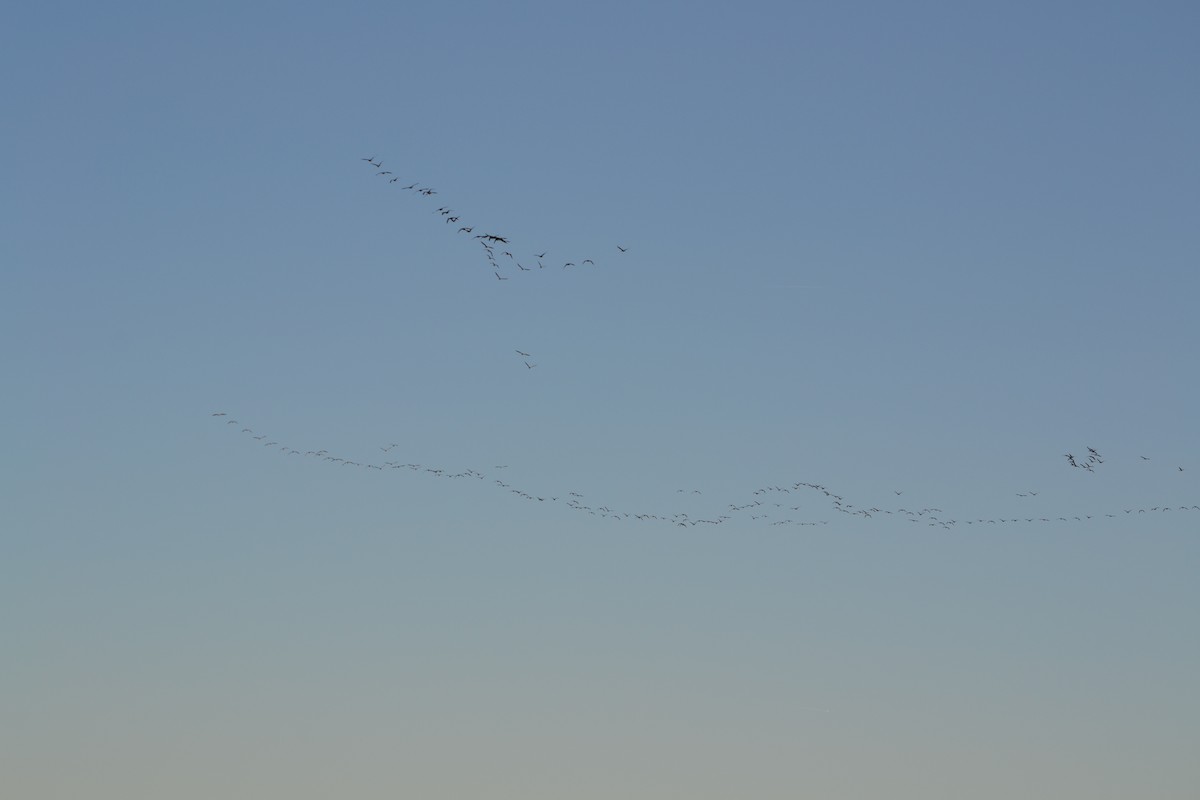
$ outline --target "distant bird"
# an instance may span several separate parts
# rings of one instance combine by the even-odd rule
[[[215,417],[218,416],[227,416],[226,412],[215,412],[210,415]]]
[[[519,350],[515,350],[516,353],[524,357],[531,357],[530,354]]]
[[[544,252],[540,254],[535,254],[535,258],[541,259],[541,258],[545,257],[546,253]]]
[[[375,157],[370,157],[368,158],[363,158],[359,160],[364,160],[373,163]]]
[[[1150,460],[1150,458],[1144,456],[1140,456],[1141,459],[1144,460]]]
[[[533,365],[528,362],[528,361],[524,362],[528,369],[530,369],[534,368],[539,365]]]
[[[580,263],[585,264],[590,264],[594,265],[594,261],[590,259],[586,259]]]
[[[622,247],[618,245],[617,248],[621,253],[627,252],[627,248]]]
[[[501,277],[498,272],[493,273],[495,274],[498,280],[507,280],[509,279],[505,277]]]

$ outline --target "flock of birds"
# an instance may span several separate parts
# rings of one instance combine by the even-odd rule
[[[1104,463],[1104,460],[1099,452],[1090,446],[1087,447],[1088,455],[1086,459],[1082,458],[1077,459],[1075,455],[1070,453],[1064,454],[1064,456],[1072,468],[1081,469],[1091,472],[1095,472],[1095,467]],[[1147,461],[1151,460],[1148,456],[1139,456],[1140,460]],[[1181,472],[1185,471],[1183,466],[1178,466],[1177,471]]]
[[[548,251],[526,253],[519,256],[513,252],[509,237],[484,231],[475,224],[467,224],[460,214],[450,207],[444,205],[438,207],[434,213],[443,220],[446,225],[453,225],[457,235],[466,236],[480,245],[487,264],[498,281],[507,281],[513,276],[500,273],[509,272],[515,267],[517,275],[545,270],[547,265],[544,261],[548,256]],[[391,185],[398,184],[402,180],[390,170],[385,170],[382,159],[372,156],[359,159],[376,170],[375,175]],[[398,188],[426,198],[431,198],[438,194],[437,190],[415,181]],[[591,258],[584,258],[577,261],[567,260],[561,264],[561,269],[566,270],[575,267],[596,266],[596,261]],[[616,245],[618,253],[628,253],[627,247]]]
[[[1118,509],[1102,514],[1041,515],[1028,513],[1004,516],[965,518],[932,506],[910,507],[855,502],[821,484],[803,481],[759,487],[739,501],[719,504],[707,513],[679,510],[618,508],[590,499],[578,491],[555,493],[518,486],[480,468],[452,469],[441,466],[390,459],[354,460],[323,449],[300,449],[266,436],[219,411],[211,416],[237,429],[249,439],[286,456],[311,459],[340,468],[380,472],[403,471],[447,480],[482,481],[520,500],[535,504],[558,504],[577,513],[615,520],[667,524],[679,527],[720,526],[738,518],[775,526],[800,527],[827,525],[834,514],[866,519],[891,517],[926,526],[947,529],[979,525],[1035,525],[1173,512],[1200,511],[1200,505],[1168,505]],[[479,244],[487,264],[499,282],[511,279],[500,272],[532,273],[546,269],[547,251],[517,257],[507,236],[479,230],[446,205],[433,212],[460,235],[467,236]],[[1106,460],[1095,448],[1088,446],[1086,456],[1064,455],[1070,467],[1093,473]],[[401,178],[385,168],[380,158],[362,158],[390,185],[400,184]],[[398,187],[429,199],[439,192],[417,182]],[[518,348],[513,351],[529,371],[537,367],[530,352]],[[592,258],[563,262],[561,269],[596,265]],[[677,489],[674,494],[690,499],[703,494],[699,489]],[[385,456],[401,445],[393,442],[378,448]],[[1039,491],[1016,492],[1018,498],[1039,497]],[[493,471],[505,470],[508,465],[495,465]],[[904,494],[902,490],[892,490],[896,499]],[[617,245],[618,252],[625,253],[629,248]],[[528,267],[519,259],[531,259]],[[795,503],[802,496],[807,502]]]
[[[243,436],[284,456],[315,460],[329,466],[364,471],[417,473],[437,479],[483,482],[520,500],[536,504],[557,504],[577,513],[614,520],[666,524],[679,527],[718,526],[739,519],[777,527],[808,527],[828,525],[832,514],[868,519],[889,517],[947,530],[978,525],[1038,525],[1120,518],[1131,515],[1200,511],[1200,505],[1163,505],[1117,509],[1106,513],[1045,516],[1028,514],[971,518],[950,515],[938,506],[907,507],[849,502],[846,497],[819,483],[801,481],[757,487],[739,502],[726,502],[712,513],[665,509],[634,509],[617,507],[590,499],[579,491],[551,492],[516,485],[482,468],[456,468],[390,459],[349,459],[325,449],[300,449],[266,436],[219,411],[210,415],[228,426],[237,427]],[[674,494],[703,495],[699,489],[677,489]],[[400,445],[394,442],[377,449],[388,455]],[[1032,490],[1015,493],[1020,498],[1036,497],[1041,493]],[[815,499],[817,504],[803,503],[793,505],[800,496]],[[1089,448],[1095,463],[1104,463],[1099,454]],[[492,471],[506,470],[508,465],[493,465]],[[892,490],[895,498],[905,494],[900,490]]]
[[[515,275],[545,271],[547,265],[544,260],[550,254],[545,250],[517,256],[508,236],[487,232],[477,232],[478,226],[474,224],[467,224],[460,214],[444,204],[432,212],[447,225],[456,226],[456,234],[467,237],[479,244],[489,269],[498,281],[508,281]],[[402,179],[391,170],[383,169],[383,160],[374,156],[360,158],[371,168],[376,170],[375,175],[390,185],[399,184]],[[408,191],[424,198],[430,198],[439,194],[437,190],[414,181],[397,188]],[[567,260],[562,263],[561,269],[580,268],[597,265],[593,258],[582,258],[577,261]],[[530,370],[539,366],[527,360],[532,356],[518,349],[518,354],[525,358],[524,365]],[[614,245],[619,254],[627,253],[630,248],[620,245]],[[519,259],[524,259],[532,266],[527,266]]]

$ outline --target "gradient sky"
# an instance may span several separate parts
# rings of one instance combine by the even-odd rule
[[[796,798],[1193,798],[1200,781],[1200,634],[1200,451],[1200,269],[1200,61],[1195,3],[627,3],[198,3],[62,3],[13,6],[0,27],[5,192],[0,193],[0,346],[4,444],[0,470],[0,790],[19,798]],[[547,268],[497,281],[479,249],[435,214],[443,201],[480,229],[509,236],[519,260],[545,250]],[[389,459],[486,474],[481,480],[343,466],[262,446],[242,426],[288,446],[376,464]],[[800,482],[823,484],[872,517],[839,513],[821,493],[798,490],[761,520],[728,509]],[[593,509],[732,518],[694,527],[593,516],[564,505],[573,490]],[[363,157],[439,192],[426,199],[382,182]],[[911,524],[901,509],[935,508],[954,525]],[[1065,464],[1091,445],[1106,459],[1090,473]],[[498,480],[557,501],[522,500]]]

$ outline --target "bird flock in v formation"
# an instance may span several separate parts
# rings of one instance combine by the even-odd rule
[[[497,281],[511,280],[509,276],[502,275],[501,271],[510,271],[514,265],[518,273],[546,270],[547,251],[516,255],[510,245],[509,237],[487,232],[476,232],[478,225],[469,224],[453,209],[447,206],[439,206],[434,213],[448,225],[453,225],[457,235],[469,237],[480,245],[484,256]],[[382,169],[383,161],[372,156],[361,159],[377,170],[375,175],[387,181],[389,185],[397,184],[402,180],[390,170]],[[399,188],[429,199],[438,194],[437,190],[417,182],[412,182]],[[584,258],[577,261],[564,261],[561,265],[562,270],[597,265],[593,258]],[[620,253],[628,252],[628,248],[616,244],[616,250]],[[524,258],[530,267],[521,262],[520,258]]]
[[[864,519],[893,518],[924,526],[950,529],[992,525],[1045,525],[1059,523],[1076,523],[1138,515],[1177,512],[1200,512],[1200,505],[1162,504],[1150,507],[1116,508],[1100,513],[1061,514],[1023,513],[969,519],[930,505],[910,508],[893,504],[853,502],[822,484],[802,481],[763,486],[749,491],[740,501],[710,506],[709,513],[666,509],[650,511],[614,507],[576,491],[555,493],[519,486],[500,477],[508,465],[495,465],[492,472],[477,468],[455,469],[426,463],[404,462],[396,458],[354,460],[321,448],[303,450],[270,438],[220,411],[210,416],[238,429],[248,439],[283,455],[315,460],[331,466],[365,471],[418,473],[436,479],[483,482],[517,499],[536,504],[559,505],[574,512],[614,520],[665,524],[679,527],[720,526],[741,519],[775,527],[808,527],[828,525],[833,514]],[[479,232],[446,205],[434,211],[447,225],[456,225],[455,233],[470,237],[480,245],[484,257],[498,281],[510,280],[500,272],[515,267],[519,274],[545,270],[546,251],[531,254],[533,266],[525,266],[513,252],[507,235]],[[1107,461],[1095,448],[1088,446],[1085,455],[1063,454],[1070,468],[1094,473]],[[375,175],[394,185],[402,181],[374,157],[360,159],[376,170]],[[438,194],[437,190],[413,181],[399,188],[429,199]],[[676,489],[673,505],[683,505],[679,500],[705,494],[699,489]],[[596,264],[592,258],[563,262],[561,270]],[[528,370],[537,367],[528,351],[514,349]],[[1036,498],[1043,492],[1030,490],[1015,493],[1016,498]],[[396,442],[378,448],[385,456],[401,446]],[[798,497],[817,501],[794,504]],[[893,489],[893,496],[899,498],[905,492]],[[619,254],[629,249],[617,244]],[[1149,462],[1152,458],[1142,455],[1140,461]],[[1183,465],[1172,471],[1185,472]]]
[[[456,210],[442,204],[432,212],[447,225],[454,226],[455,235],[468,238],[479,245],[486,263],[498,282],[508,281],[517,274],[543,272],[547,267],[545,260],[549,255],[548,251],[534,252],[530,251],[519,256],[513,252],[509,236],[484,231],[475,224],[469,224]],[[360,158],[372,169],[376,170],[374,174],[392,187],[398,184],[403,180],[391,170],[385,168],[381,158],[372,156]],[[413,181],[397,188],[424,198],[431,198],[439,194],[437,190],[418,181]],[[575,268],[595,267],[597,262],[591,258],[582,258],[577,261],[569,260],[563,261],[560,271]],[[524,359],[526,369],[534,369],[539,365],[530,362],[531,354],[520,349],[515,349],[516,354]],[[629,248],[618,244],[614,247],[619,254],[627,253]]]

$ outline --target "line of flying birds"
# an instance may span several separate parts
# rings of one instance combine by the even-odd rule
[[[1064,454],[1064,456],[1072,468],[1081,469],[1090,472],[1094,472],[1096,466],[1101,465],[1105,463],[1103,458],[1097,450],[1089,446],[1086,449],[1088,453],[1086,459],[1081,457],[1077,459],[1075,455],[1070,453]],[[1151,460],[1148,456],[1139,456],[1140,460],[1147,461]],[[1184,472],[1185,470],[1183,466],[1177,466],[1177,472]]]
[[[497,281],[507,281],[511,278],[500,273],[514,264],[518,273],[535,271],[534,267],[524,265],[512,251],[509,237],[491,233],[475,233],[476,225],[463,224],[457,228],[457,233],[469,236],[480,245],[488,265]],[[390,170],[383,170],[383,160],[373,156],[359,159],[377,170],[375,175],[382,178],[390,185],[399,183],[401,179]],[[457,225],[465,220],[449,206],[440,206],[433,212],[447,223]],[[413,182],[399,188],[427,198],[438,194],[436,189]],[[591,258],[585,258],[578,261],[564,261],[562,269],[587,265],[595,266],[596,262]],[[530,254],[536,263],[538,272],[546,267],[543,260],[549,254],[546,250]],[[531,370],[539,366],[529,361],[530,355],[519,350],[518,354],[525,358],[524,365]],[[616,244],[617,252],[624,254],[629,248]],[[497,258],[497,248],[500,244],[504,247]]]
[[[406,471],[444,479],[490,481],[491,485],[517,498],[536,504],[559,504],[576,512],[603,518],[663,523],[681,527],[725,524],[747,511],[750,521],[765,520],[770,526],[809,527],[829,524],[829,520],[811,515],[821,509],[804,503],[792,506],[791,496],[818,496],[826,511],[864,519],[890,517],[948,530],[958,526],[1022,524],[1044,524],[1119,518],[1125,515],[1200,511],[1200,505],[1178,505],[1162,504],[1150,507],[1125,508],[1102,514],[1078,514],[1047,516],[1022,514],[972,519],[950,516],[940,507],[886,507],[851,503],[842,495],[821,484],[803,481],[758,487],[741,503],[729,502],[719,508],[720,513],[699,514],[694,511],[649,511],[617,508],[592,501],[589,505],[583,493],[577,491],[559,492],[535,491],[494,477],[479,468],[453,469],[424,463],[349,459],[322,449],[301,450],[259,433],[223,412],[212,412],[211,417],[224,419],[226,425],[240,427],[240,433],[267,448],[276,448],[281,455],[313,459],[333,466],[368,471]],[[703,495],[699,489],[678,489],[672,494]],[[1016,493],[1017,498],[1036,497],[1040,492],[1030,490]],[[378,447],[385,454],[399,447],[399,442]],[[1089,448],[1097,463],[1103,463],[1102,457]],[[494,465],[493,470],[507,469],[508,465]],[[810,515],[804,519],[788,512]],[[900,496],[904,491],[893,489],[893,495]]]
[[[509,237],[491,233],[476,233],[477,225],[469,224],[453,209],[447,206],[439,206],[434,213],[442,218],[447,225],[457,225],[456,233],[469,236],[480,245],[488,265],[498,281],[511,280],[500,273],[508,267],[515,265],[518,272],[535,272],[535,267],[523,264],[513,252]],[[360,159],[376,169],[376,176],[383,178],[389,185],[399,183],[401,179],[390,170],[384,170],[382,160],[374,156]],[[427,198],[438,194],[436,189],[413,182],[399,188]],[[561,265],[562,270],[587,265],[595,266],[596,262],[591,258],[585,258],[578,261],[568,260]],[[548,255],[546,250],[531,253],[528,257],[534,259],[536,270],[544,270],[546,265],[543,261]],[[621,253],[629,252],[627,247],[616,245],[616,249]],[[500,244],[505,247],[498,251]]]

